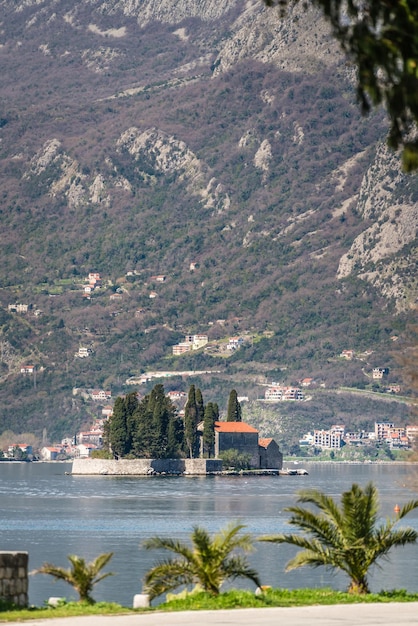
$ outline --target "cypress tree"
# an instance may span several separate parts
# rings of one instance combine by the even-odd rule
[[[206,405],[205,409],[203,425],[203,458],[210,458],[214,456],[215,434],[215,430],[214,426],[216,419],[217,412],[216,410],[218,405],[214,405],[211,401]]]
[[[151,390],[149,405],[149,411],[152,416],[153,446],[152,444],[151,456],[158,458],[165,458],[166,454],[169,414],[163,384],[156,384],[152,391]]]
[[[180,453],[183,441],[183,434],[182,423],[176,416],[171,416],[169,420],[167,436],[167,449],[166,447],[167,457],[165,458],[180,458],[181,454]]]
[[[152,414],[149,409],[150,396],[146,395],[140,403],[134,416],[135,424],[135,430],[133,436],[133,448],[134,456],[138,458],[151,458],[152,456],[154,442],[154,438],[152,418]]]
[[[198,439],[197,434],[197,419],[198,411],[197,407],[195,386],[192,384],[189,390],[187,402],[185,406],[184,425],[184,440],[186,452],[190,458],[194,458],[196,451],[196,443]]]
[[[196,420],[197,418],[197,424],[198,424],[204,420],[204,413],[205,409],[204,405],[203,398],[200,388],[197,388],[195,392],[196,405],[197,413]]]
[[[109,421],[109,425],[107,430],[108,434],[108,440],[109,448],[116,459],[124,456],[128,451],[129,444],[128,437],[127,419],[124,401],[124,398],[118,397],[115,401],[113,413]]]
[[[227,415],[227,421],[232,422],[242,422],[242,417],[241,406],[239,402],[237,397],[237,393],[234,388],[230,393],[228,402]]]

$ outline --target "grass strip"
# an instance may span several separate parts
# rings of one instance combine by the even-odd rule
[[[259,596],[250,591],[240,590],[233,590],[222,593],[218,596],[212,596],[206,592],[193,593],[176,598],[148,609],[134,609],[114,603],[98,602],[92,605],[76,602],[64,602],[56,607],[33,607],[26,609],[12,609],[0,605],[0,622],[24,621],[63,617],[97,615],[116,615],[142,612],[147,611],[188,611],[275,607],[287,607],[361,603],[406,602],[418,601],[418,594],[413,594],[403,590],[384,591],[365,595],[355,595],[329,589],[299,589],[295,590],[268,588]]]

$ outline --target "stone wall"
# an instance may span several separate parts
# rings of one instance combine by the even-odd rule
[[[0,551],[0,601],[11,603],[20,607],[26,607],[28,604],[28,552],[12,552]]]
[[[151,475],[160,474],[183,475],[204,475],[222,471],[222,461],[214,459],[146,459],[124,460],[84,459],[74,459],[72,467],[72,474],[79,475]]]

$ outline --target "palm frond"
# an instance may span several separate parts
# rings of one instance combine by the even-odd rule
[[[143,545],[147,548],[167,549],[179,555],[180,559],[163,561],[159,563],[145,575],[145,588],[153,598],[177,587],[186,584],[199,583],[204,590],[215,595],[219,593],[222,583],[229,578],[245,577],[254,581],[259,585],[257,573],[249,567],[245,560],[232,553],[236,550],[250,551],[253,540],[250,534],[240,534],[244,525],[231,523],[224,529],[212,536],[203,528],[195,526],[191,535],[192,549],[176,540],[157,537],[145,541]]]
[[[418,508],[418,500],[412,500],[403,505],[401,509],[397,515],[396,520],[402,519],[404,517],[410,512],[415,509]]]
[[[289,507],[294,515],[289,519],[289,524],[298,527],[303,531],[312,535],[318,539],[328,545],[342,545],[344,541],[341,525],[337,525],[334,520],[323,514],[318,514],[310,510],[294,506],[296,507]]]
[[[170,538],[156,536],[146,540],[142,543],[143,547],[147,549],[162,549],[170,551],[174,553],[182,556],[186,559],[193,558],[193,552],[191,548],[185,544],[177,540],[174,540]]]
[[[150,599],[157,597],[180,586],[185,585],[193,584],[194,580],[194,576],[193,572],[189,567],[187,562],[179,559],[174,559],[160,562],[146,573],[144,580],[144,591],[150,595]]]
[[[225,578],[226,579],[246,578],[252,581],[257,587],[261,586],[260,578],[256,570],[251,568],[246,558],[241,556],[236,555],[227,560],[223,565],[223,569]]]
[[[353,593],[369,593],[367,574],[371,566],[378,565],[377,561],[386,558],[392,548],[414,543],[418,540],[418,532],[411,528],[394,528],[395,524],[410,511],[418,507],[418,500],[413,500],[404,505],[396,518],[388,521],[384,524],[379,523],[379,501],[378,492],[373,483],[368,483],[363,489],[355,483],[342,494],[340,506],[330,497],[317,490],[300,491],[296,505],[285,509],[292,514],[289,523],[301,529],[302,534],[280,534],[260,537],[259,540],[277,543],[288,543],[302,549],[296,556],[287,563],[286,571],[307,565],[315,567],[322,566],[343,571],[350,577],[349,591]],[[301,506],[301,504],[309,504],[315,506],[320,512]]]

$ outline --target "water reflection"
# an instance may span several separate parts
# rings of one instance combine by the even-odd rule
[[[373,479],[379,489],[383,515],[392,515],[394,506],[416,496],[407,485],[412,468],[398,465],[345,465],[309,466],[309,477],[143,477],[86,477],[65,475],[71,467],[64,464],[14,464],[0,463],[1,543],[3,550],[28,550],[30,557],[30,569],[38,567],[45,561],[67,566],[66,554],[79,554],[90,560],[102,552],[115,551],[109,569],[118,573],[98,586],[94,597],[131,604],[133,595],[141,590],[141,579],[145,571],[155,562],[157,554],[139,548],[143,540],[156,533],[186,540],[193,526],[198,523],[214,533],[229,522],[239,520],[256,536],[288,530],[285,507],[293,503],[299,488],[317,488],[337,497],[355,481],[362,485]],[[293,588],[330,586],[344,590],[348,583],[342,575],[331,574],[322,568],[316,570],[304,569],[285,574],[284,566],[294,553],[294,547],[259,543],[251,559],[264,584]],[[395,550],[389,563],[373,574],[372,590],[399,588],[416,591],[418,546]],[[38,605],[51,595],[73,596],[71,588],[63,583],[53,583],[50,577],[37,575],[30,580],[30,601]],[[408,516],[405,523],[418,529],[418,510]]]

